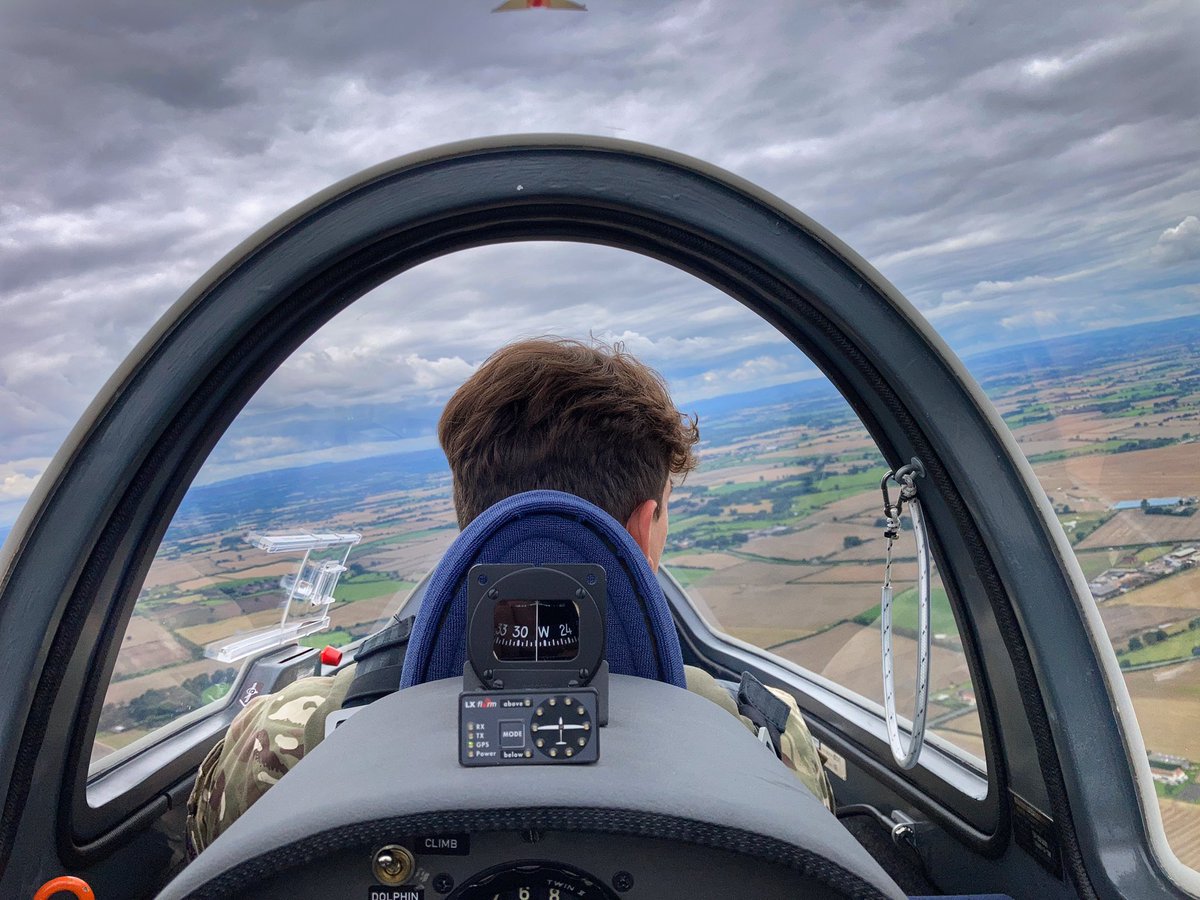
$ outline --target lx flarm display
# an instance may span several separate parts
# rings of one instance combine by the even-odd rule
[[[596,762],[599,754],[599,729],[607,720],[608,666],[604,659],[606,584],[604,569],[596,565],[531,566],[518,565],[476,565],[469,572],[467,647],[463,691],[459,697],[459,758],[464,766],[480,766]]]

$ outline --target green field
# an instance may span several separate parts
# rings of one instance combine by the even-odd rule
[[[1163,641],[1145,646],[1137,651],[1118,653],[1119,660],[1132,666],[1178,659],[1186,659],[1191,657],[1193,648],[1200,646],[1200,629],[1190,629],[1170,635]]]
[[[1177,545],[1169,544],[1146,547],[1136,552],[1136,558],[1139,563],[1148,563],[1176,549]]]
[[[357,545],[356,552],[360,552],[366,548],[385,545],[398,544],[430,537],[441,534],[451,529],[457,529],[457,525],[448,524],[432,528],[422,529],[388,536],[363,542]]]
[[[412,582],[368,576],[360,576],[349,579],[341,579],[334,593],[335,598],[340,601],[352,602],[411,590],[416,584]]]
[[[666,566],[670,573],[682,587],[687,588],[700,581],[707,576],[712,573],[712,569],[699,567],[673,566],[668,565]]]
[[[852,474],[833,474],[806,481],[807,476],[772,483],[752,482],[721,485],[699,494],[699,501],[717,501],[725,508],[741,504],[769,501],[775,509],[758,515],[721,518],[709,512],[694,513],[682,516],[671,523],[671,543],[689,539],[697,548],[726,549],[732,544],[745,541],[746,532],[782,525],[797,526],[816,510],[838,500],[876,488],[885,470],[881,467]]]
[[[1076,556],[1086,578],[1090,581],[1097,577],[1112,566],[1109,553],[1105,550],[1093,551],[1078,552]]]
[[[1028,461],[1033,464],[1057,461],[1070,458],[1101,453],[1111,453],[1127,441],[1117,439],[1107,440],[1083,444],[1077,447],[1031,455],[1027,457]]]
[[[914,637],[918,630],[918,614],[917,591],[914,586],[895,595],[892,607],[892,622],[895,631]],[[958,635],[958,628],[945,589],[936,583],[931,589],[931,605],[930,612],[931,630],[933,634]],[[881,608],[878,604],[855,617],[854,621],[862,625],[873,625],[879,620]]]
[[[229,691],[232,686],[232,682],[227,682],[212,685],[201,693],[201,700],[203,704],[211,703],[225,696]]]
[[[319,632],[300,639],[298,643],[303,646],[321,649],[327,645],[340,646],[347,644],[352,640],[351,634],[342,628],[331,631]]]
[[[1113,514],[1110,510],[1101,512],[1079,512],[1067,514],[1059,514],[1059,518],[1072,545],[1077,544],[1111,518]],[[1064,523],[1075,521],[1075,527],[1069,527]]]

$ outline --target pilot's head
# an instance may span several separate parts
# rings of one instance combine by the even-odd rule
[[[623,523],[656,571],[667,533],[671,476],[683,476],[697,465],[693,450],[699,436],[696,418],[684,416],[674,407],[662,376],[627,353],[621,347],[556,338],[545,338],[515,342],[496,351],[451,397],[439,422],[439,438],[453,474],[455,508],[461,528],[490,506],[513,494],[541,488],[569,492],[592,502]]]

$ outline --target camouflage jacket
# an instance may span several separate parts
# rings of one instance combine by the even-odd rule
[[[187,841],[189,858],[194,858],[324,738],[326,716],[340,708],[355,674],[353,665],[330,677],[306,677],[271,695],[257,698],[238,714],[223,739],[216,744],[202,762],[187,807]],[[785,692],[771,688],[791,708],[786,727],[779,740],[782,762],[832,811],[832,791],[814,741],[793,697]],[[757,731],[751,721],[740,714],[731,694],[704,671],[686,666],[687,689],[714,702],[738,718],[752,732]]]

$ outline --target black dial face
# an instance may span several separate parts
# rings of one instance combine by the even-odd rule
[[[468,881],[453,895],[452,900],[611,900],[615,895],[595,879],[580,871],[553,864],[531,863],[501,867],[482,874]]]
[[[552,758],[571,758],[585,747],[591,739],[595,725],[583,704],[568,696],[550,697],[535,709],[530,728],[534,746],[543,754]]]
[[[494,608],[493,654],[500,662],[551,661],[567,661],[575,659],[579,651],[579,611],[574,601],[567,599],[541,600],[504,599],[497,602]]]

